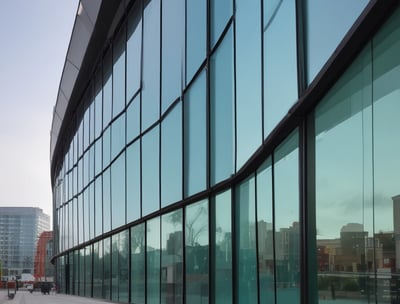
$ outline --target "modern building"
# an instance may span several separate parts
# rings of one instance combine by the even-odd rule
[[[34,263],[34,274],[35,280],[40,281],[54,281],[54,265],[52,265],[51,260],[53,256],[54,245],[53,238],[53,231],[44,231],[39,236],[36,248]]]
[[[34,261],[36,246],[39,236],[42,232],[50,229],[50,216],[43,213],[42,209],[33,207],[0,207],[0,259],[2,266],[2,276],[1,280],[7,280],[20,279],[22,274],[31,274],[33,278],[34,268]]]
[[[335,298],[351,303],[400,303],[400,286],[395,238],[398,234],[396,218],[397,206],[391,199],[400,194],[400,3],[394,0],[283,0],[279,1],[211,0],[158,0],[106,1],[82,0],[79,5],[54,112],[51,139],[51,175],[54,198],[55,263],[57,284],[63,293],[99,298],[125,303],[326,303]]]

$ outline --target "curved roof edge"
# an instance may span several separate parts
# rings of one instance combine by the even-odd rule
[[[53,117],[50,138],[50,162],[52,162],[53,156],[61,129],[62,123],[80,70],[81,66],[83,60],[93,32],[96,21],[98,16],[102,1],[100,0],[80,0],[72,33],[61,78],[58,91],[56,103],[53,109]]]

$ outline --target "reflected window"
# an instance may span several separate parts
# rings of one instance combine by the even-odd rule
[[[178,103],[164,119],[161,124],[161,206],[164,207],[171,203],[176,202],[182,199],[182,103]]]
[[[232,174],[234,170],[233,166],[234,162],[233,156],[234,140],[234,96],[233,92],[234,88],[233,61],[233,32],[231,27],[218,49],[211,58],[210,67],[210,117],[211,139],[210,147],[211,151],[211,161],[210,165],[211,173],[211,184],[213,185],[227,178]]]
[[[368,0],[351,1],[343,0],[329,1],[331,0],[306,0],[307,12],[306,25],[307,40],[306,38],[307,50],[307,64],[308,84],[312,81],[320,70],[324,65],[354,23],[368,3]]]
[[[160,113],[159,107],[160,105],[160,0],[146,0],[144,5],[143,42],[143,60],[142,83],[142,130],[146,129],[159,119]]]
[[[274,172],[275,233],[275,259],[276,283],[276,298],[278,304],[296,303],[300,303],[300,238],[299,215],[299,174],[298,170],[299,166],[298,131],[296,130],[278,147],[274,154]]]
[[[159,191],[160,187],[159,182],[159,127],[155,127],[142,138],[142,216],[146,215],[159,209],[160,203],[160,196]]]
[[[290,108],[297,100],[298,93],[297,70],[296,35],[296,5],[295,1],[288,1],[276,0],[274,1],[264,0],[264,21],[263,25],[264,47],[264,136],[266,139],[279,122],[288,112]],[[284,89],[281,88],[284,84]]]
[[[183,270],[182,243],[182,210],[179,210],[166,214],[161,217],[162,232],[161,245],[161,252],[162,256],[161,261],[161,303],[175,303],[177,304],[182,303],[182,283],[183,277],[182,268]]]
[[[184,136],[184,189],[185,197],[195,194],[206,188],[207,149],[207,134],[206,95],[206,73],[203,71],[194,82],[185,95],[184,104],[184,125],[185,129]]]
[[[162,114],[180,95],[182,85],[184,81],[184,65],[183,67],[184,60],[185,42],[184,44],[185,32],[185,0],[170,0],[167,5],[162,5],[162,62],[161,60],[162,65],[161,69],[162,73],[162,85],[161,90]]]
[[[236,98],[236,118],[237,124],[236,128],[237,134],[236,157],[237,171],[243,165],[262,143],[262,115],[261,92],[261,73],[262,69],[261,60],[261,1],[236,0],[235,27],[236,34],[235,37]]]
[[[126,89],[127,93],[127,101],[128,103],[140,86],[141,62],[142,34],[142,12],[141,1],[136,1],[130,12],[128,17],[127,40],[127,85]]]
[[[209,280],[209,259],[208,254],[209,250],[208,229],[209,222],[208,215],[208,200],[203,200],[203,201],[193,204],[185,208],[185,247],[186,299],[188,303],[202,303],[203,298],[209,298],[208,292],[209,288],[208,284]]]

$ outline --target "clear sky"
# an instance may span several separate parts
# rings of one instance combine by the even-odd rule
[[[52,215],[52,199],[50,177],[49,145],[53,106],[55,105],[58,89],[78,5],[78,0],[0,0],[0,206],[29,206],[42,208],[46,214]]]

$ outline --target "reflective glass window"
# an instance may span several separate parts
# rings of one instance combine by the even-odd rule
[[[177,304],[182,303],[182,282],[183,278],[182,267],[183,260],[182,253],[183,248],[182,231],[182,210],[178,210],[162,216],[161,227],[162,234],[161,243],[161,270],[162,268],[161,277],[161,303],[175,303]]]
[[[85,268],[84,273],[85,271],[85,291],[84,295],[87,297],[91,297],[92,295],[92,291],[91,293],[92,287],[92,246],[90,245],[85,247],[85,253],[84,257],[85,261]]]
[[[236,97],[237,145],[237,158],[236,162],[238,170],[243,165],[262,143],[262,115],[261,92],[261,12],[261,1],[236,0],[236,13],[235,15],[236,27],[235,45],[236,49],[235,55],[236,79]]]
[[[94,207],[95,200],[94,202],[95,197],[94,190],[94,183],[91,183],[88,188],[89,192],[89,223],[90,227],[89,232],[89,240],[93,239],[94,235],[95,221],[95,215],[94,211],[95,205]]]
[[[146,129],[156,121],[159,119],[160,111],[159,109],[160,105],[160,0],[145,0],[143,31],[143,60],[142,83],[142,130]]]
[[[184,42],[185,28],[185,0],[169,0],[167,5],[162,5],[162,62],[162,88],[161,86],[162,114],[172,103],[172,102],[180,96],[181,88],[184,81],[184,50],[185,46]]]
[[[98,175],[102,170],[102,137],[98,138],[100,139],[97,139],[94,145],[95,159],[95,175]]]
[[[112,64],[111,51],[108,51],[104,59],[103,60],[103,129],[106,128],[111,120],[112,110]]]
[[[211,58],[210,67],[210,117],[211,139],[210,146],[211,152],[211,184],[215,184],[229,177],[234,171],[233,165],[234,161],[233,157],[234,153],[234,108],[233,53],[233,33],[231,28],[227,33],[223,41],[220,45],[218,49]]]
[[[257,199],[257,229],[258,251],[258,265],[259,285],[260,303],[274,304],[275,300],[274,267],[275,269],[273,234],[273,224],[272,181],[272,165],[271,158],[268,158],[264,163],[257,171],[257,191],[256,195]]]
[[[373,271],[373,228],[372,175],[372,138],[371,79],[372,67],[370,63],[371,54],[370,50],[366,49],[339,80],[315,110],[315,190],[316,237],[316,252],[318,272],[319,301],[321,302],[327,294],[332,298],[352,288],[366,291],[353,296],[361,303],[368,303],[373,296],[372,287],[375,283],[367,278],[366,271]],[[345,147],[345,149],[330,150],[334,147]],[[350,293],[344,297],[350,300]]]
[[[125,27],[122,27],[120,31],[117,35],[113,45],[113,88],[112,90],[113,94],[112,117],[116,117],[125,107],[125,45]]]
[[[90,112],[88,107],[85,111],[83,119],[83,150],[86,150],[89,144],[89,136],[90,126],[89,128],[90,120]],[[90,90],[91,86],[89,86],[88,93]],[[86,95],[89,95],[87,92]]]
[[[147,285],[146,294],[146,304],[160,304],[160,286],[161,288],[160,279],[161,268],[160,261],[160,245],[161,240],[160,227],[160,218],[158,217],[151,220],[147,221],[146,230],[146,281]]]
[[[102,179],[103,187],[103,232],[105,233],[111,230],[111,192],[110,169],[108,168],[103,174],[103,181]]]
[[[207,38],[207,1],[203,0],[188,0],[186,3],[186,83],[190,82],[195,73],[198,69],[206,56]]]
[[[160,189],[159,182],[159,127],[155,127],[142,138],[142,216],[146,215],[159,209],[160,200],[159,189]]]
[[[89,241],[90,221],[89,201],[89,188],[86,188],[83,193],[82,204],[83,202],[83,214],[80,215],[83,216],[84,233],[83,236],[83,242]]]
[[[83,158],[81,158],[78,162],[78,163],[77,167],[75,171],[77,172],[77,178],[75,181],[77,185],[77,190],[75,186],[75,191],[74,196],[77,192],[81,192],[81,191],[83,188]]]
[[[232,303],[233,299],[232,290],[232,242],[231,205],[231,191],[229,190],[215,196],[215,197],[212,201],[212,229],[211,234],[213,238],[211,260],[212,278],[211,295],[213,299],[210,303],[223,304],[227,304]]]
[[[118,256],[118,269],[119,273],[118,275],[119,279],[118,290],[118,301],[123,303],[127,303],[129,299],[129,229],[119,233]]]
[[[257,257],[256,235],[255,190],[255,178],[253,176],[240,184],[236,191],[236,229],[235,233],[237,239],[236,244],[237,270],[235,290],[239,303],[257,303]]]
[[[233,12],[233,0],[210,0],[210,24],[211,30],[210,35],[211,33],[210,42],[212,48],[215,45],[227,24]]]
[[[141,59],[142,37],[142,14],[141,1],[136,1],[130,12],[128,17],[127,38],[127,81],[126,85],[127,97],[127,103],[131,99],[140,86],[141,76]]]
[[[127,190],[127,221],[128,223],[137,219],[141,217],[141,173],[140,150],[140,141],[137,141],[127,148],[126,164]]]
[[[125,146],[125,114],[124,114],[120,116],[112,123],[111,128],[111,159],[114,159],[118,154]]]
[[[90,102],[91,102],[89,109],[90,113],[89,133],[89,145],[93,142],[94,138],[95,129],[94,128],[94,118],[95,120],[94,111],[94,97],[92,97]]]
[[[111,166],[111,192],[112,212],[111,210],[112,218],[112,229],[114,229],[125,224],[126,222],[126,197],[125,190],[126,186],[125,177],[126,176],[125,169],[125,153],[122,153],[117,159]]]
[[[130,142],[140,134],[140,104],[141,102],[140,97],[140,92],[129,105],[127,109],[126,116],[126,122],[127,126],[126,127],[127,138],[126,140],[128,144]]]
[[[89,155],[88,151],[86,151],[81,160],[82,168],[82,173],[83,181],[81,185],[82,187],[83,188],[87,186],[89,179]]]
[[[78,221],[79,216],[78,213],[78,207],[77,198],[74,198],[69,204],[73,205],[72,206],[72,233],[73,233],[71,237],[72,237],[72,244],[73,246],[77,246],[78,244]]]
[[[207,199],[191,205],[185,208],[185,271],[186,275],[185,279],[186,285],[186,303],[203,303],[203,299],[208,299],[209,281],[209,237],[208,239],[209,232],[208,203]]]
[[[103,210],[102,183],[102,176],[99,176],[95,181],[95,236],[99,236],[103,231]]]
[[[102,90],[102,78],[101,71],[100,69],[96,72],[95,79],[95,91],[94,112],[94,122],[95,134],[95,138],[99,137],[102,131],[102,121],[103,111]]]
[[[342,0],[333,1],[325,0],[306,0],[307,14],[306,22],[307,32],[307,37],[306,41],[307,47],[307,53],[308,83],[310,83],[324,65],[361,13],[369,1],[367,0],[352,1]]]
[[[287,113],[291,106],[296,102],[298,94],[297,75],[296,29],[296,5],[295,1],[272,1],[264,0],[264,22],[263,26],[264,46],[264,121],[264,137],[266,138],[280,121]]]
[[[77,158],[79,158],[83,153],[83,121],[82,119],[79,123],[79,127],[77,133]],[[82,111],[82,108],[80,108],[79,111]]]
[[[111,126],[104,131],[103,137],[102,135],[103,143],[102,145],[103,149],[103,169],[107,167],[110,163],[111,155]]]
[[[296,130],[278,147],[274,154],[274,168],[275,222],[275,248],[276,270],[276,280],[277,282],[276,291],[277,304],[300,303],[300,240],[299,217],[299,174],[298,169],[299,165],[298,136],[298,131]]]
[[[119,256],[119,234],[116,234],[111,236],[111,300],[114,302],[118,302],[118,297],[119,277],[119,262],[118,264]]]
[[[103,265],[104,269],[103,276],[103,298],[106,299],[110,299],[111,293],[111,237],[109,237],[103,240]]]
[[[75,251],[77,252],[79,256],[79,267],[77,271],[76,272],[78,275],[79,281],[79,286],[78,295],[83,296],[85,295],[85,248],[82,248],[82,249]],[[78,264],[78,263],[76,264],[77,266]]]
[[[103,243],[104,242],[100,241],[94,244],[93,251],[93,297],[96,298],[102,298],[103,282],[103,249],[102,245]]]
[[[94,156],[94,145],[92,145],[89,149],[89,169],[88,167],[89,171],[88,181],[89,183],[93,180],[94,176],[94,161],[95,163]]]
[[[207,162],[207,127],[206,104],[206,73],[202,72],[191,86],[185,95],[184,104],[184,192],[186,197],[204,190],[206,186]]]
[[[382,303],[391,295],[391,302],[397,302],[400,297],[399,288],[400,256],[400,197],[399,180],[400,160],[398,152],[399,144],[398,135],[400,131],[399,121],[400,107],[400,62],[399,58],[400,46],[400,12],[397,7],[397,10],[373,39],[373,62],[372,66],[373,78],[372,94],[373,98],[373,139],[374,171],[373,185],[374,193],[373,200],[374,204],[375,248],[375,255],[381,257],[377,263],[377,294]],[[381,276],[383,270],[391,275],[385,277]],[[370,204],[364,207],[369,208]],[[369,127],[368,123],[365,127]]]
[[[131,283],[130,287],[131,295],[131,303],[144,304],[145,302],[145,286],[146,282],[145,271],[145,225],[143,222],[142,224],[135,226],[131,228],[131,237],[130,241],[131,251],[131,265],[130,269],[131,273]]]
[[[181,200],[182,196],[182,103],[178,103],[168,114],[162,122],[161,125],[161,205],[162,207],[174,202]]]
[[[78,195],[77,206],[78,226],[78,244],[82,244],[84,241],[84,229],[85,231],[84,222],[84,209],[83,194],[79,194],[81,195]]]

